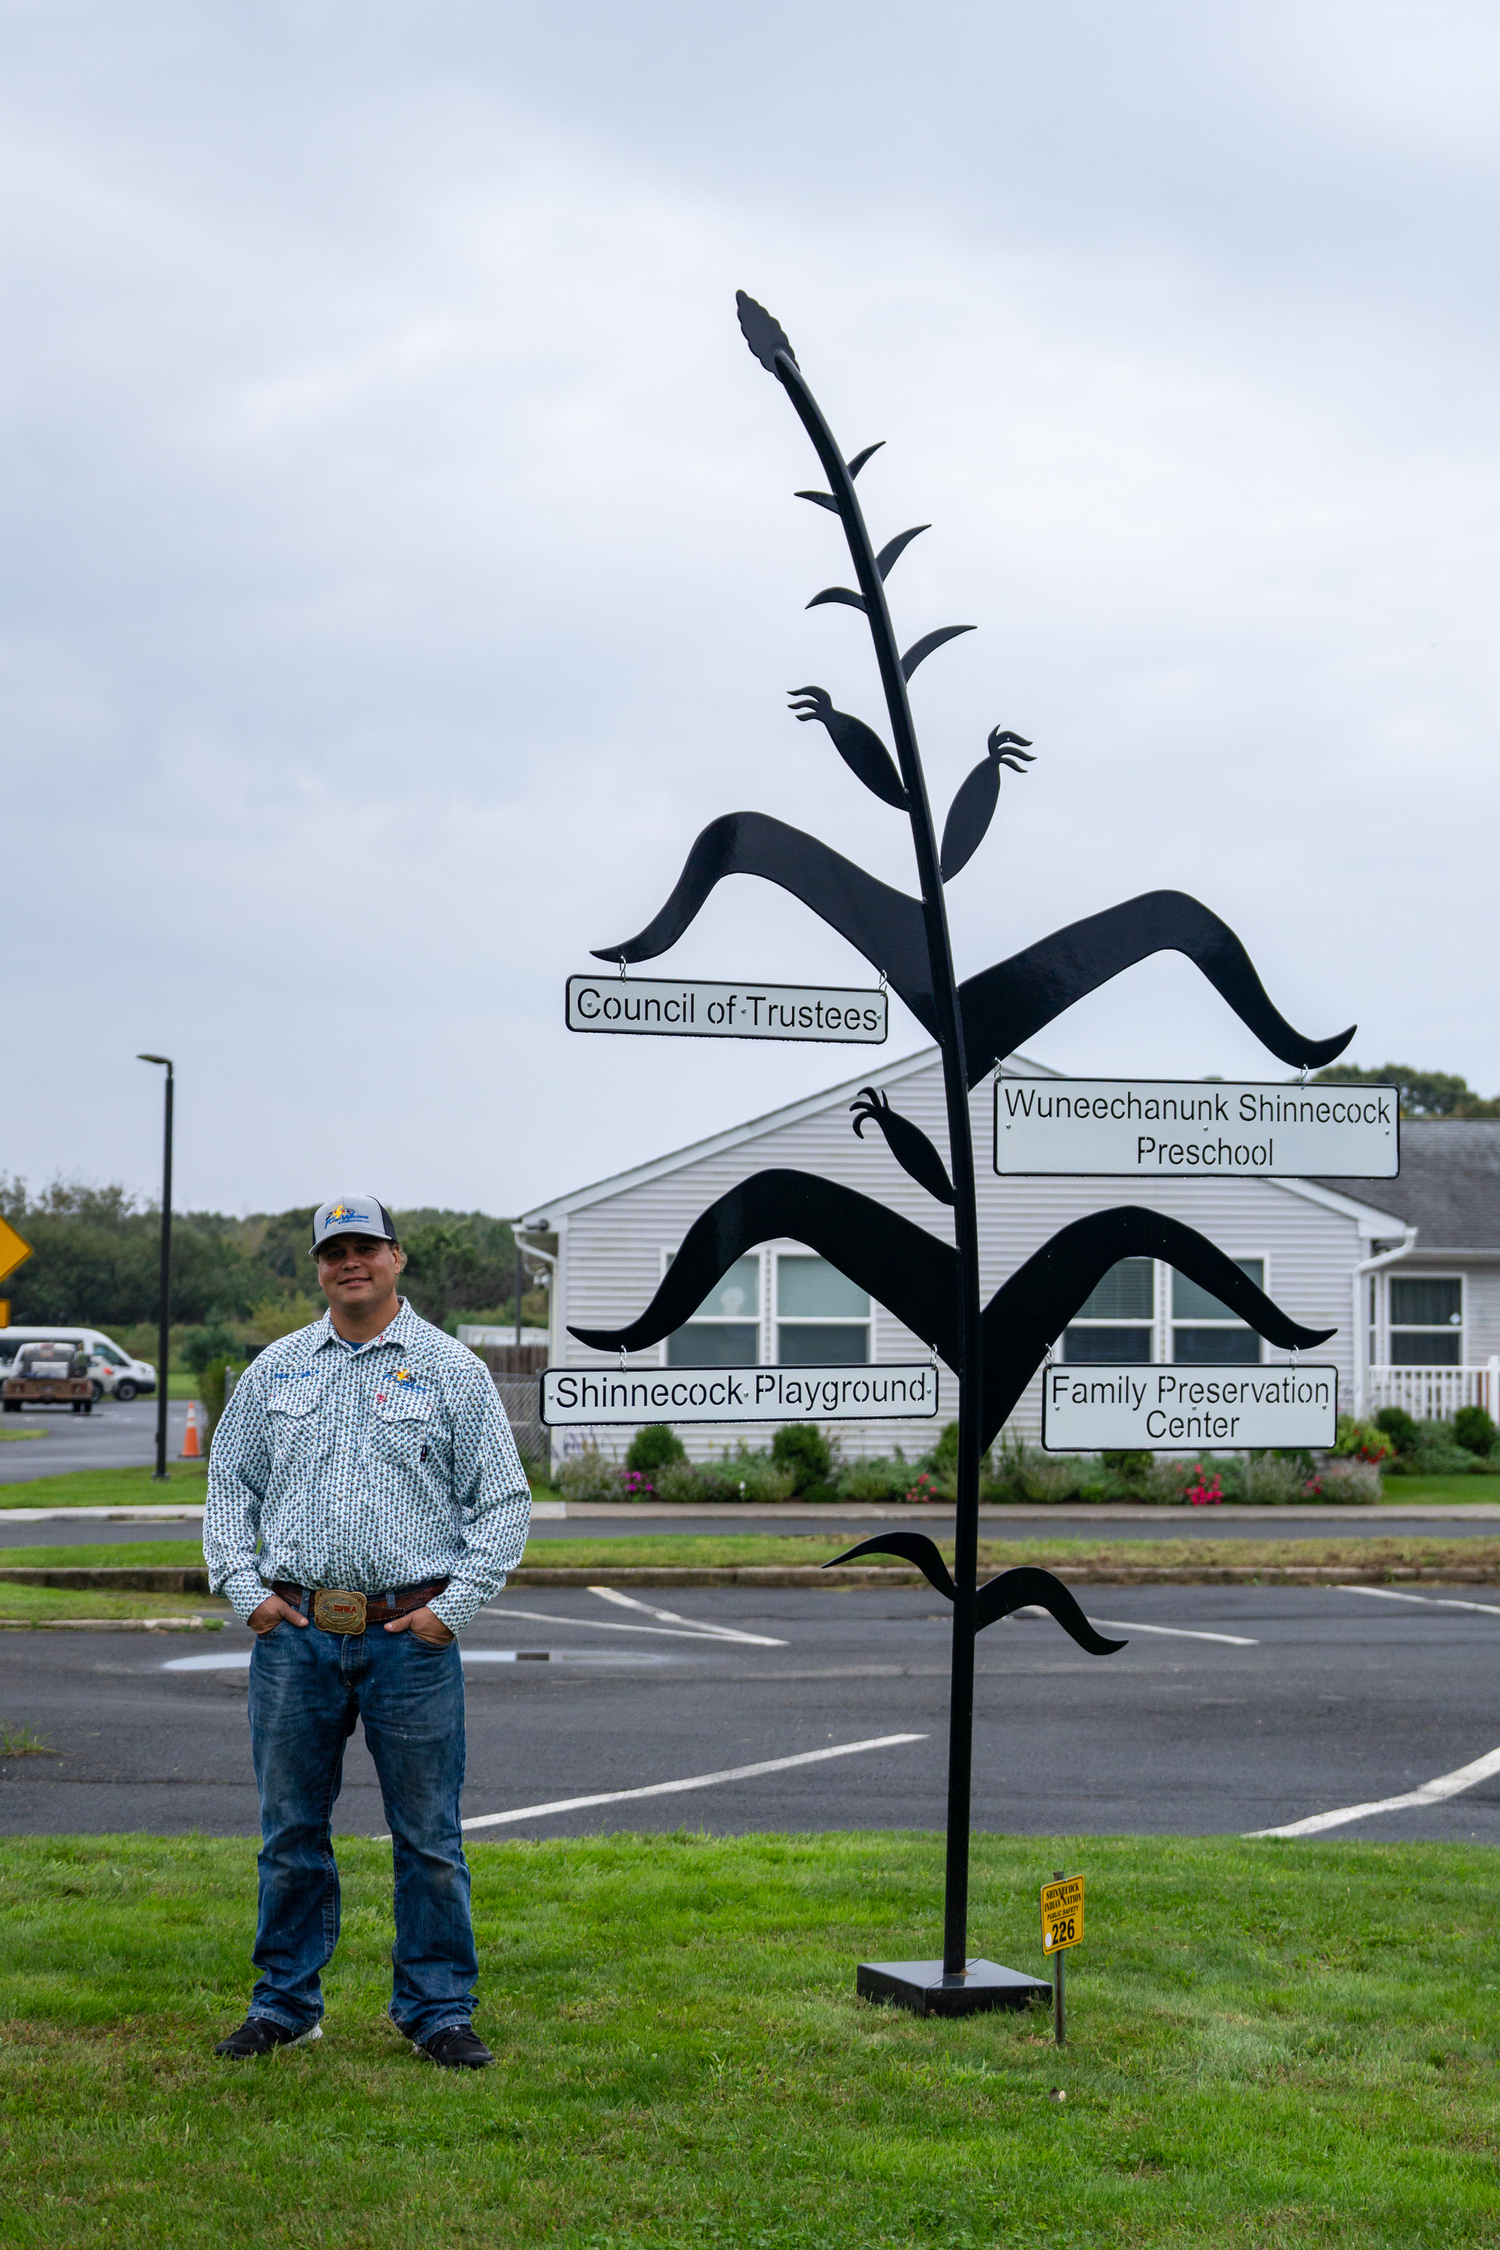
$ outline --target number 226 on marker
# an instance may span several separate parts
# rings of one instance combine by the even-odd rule
[[[1080,1944],[1084,1935],[1084,1877],[1078,1876],[1048,1883],[1042,1886],[1040,1896],[1043,1949],[1049,1954]]]

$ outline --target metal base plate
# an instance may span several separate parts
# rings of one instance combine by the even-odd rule
[[[984,1959],[971,1959],[962,1975],[944,1976],[942,1960],[862,1963],[857,1968],[857,1994],[864,1999],[904,2006],[921,2015],[961,2016],[992,2009],[1021,2009],[1033,2003],[1052,2005],[1051,1984]]]

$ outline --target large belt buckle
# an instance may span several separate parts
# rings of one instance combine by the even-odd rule
[[[315,1593],[312,1612],[313,1622],[323,1630],[342,1635],[356,1635],[366,1630],[367,1597],[361,1592],[330,1590],[319,1590]]]

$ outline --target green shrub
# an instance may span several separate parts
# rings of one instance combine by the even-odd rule
[[[874,1504],[900,1502],[913,1483],[914,1469],[897,1450],[892,1456],[857,1461],[841,1468],[836,1481],[835,1496],[840,1499]]]
[[[1153,1466],[1154,1456],[1149,1450],[1104,1450],[1100,1456],[1102,1467],[1108,1476],[1131,1486],[1143,1483]]]
[[[1399,1407],[1391,1406],[1380,1410],[1375,1417],[1376,1426],[1390,1438],[1398,1454],[1403,1456],[1415,1452],[1419,1439],[1419,1429],[1416,1420],[1405,1410]]]
[[[1099,1473],[1093,1461],[1074,1457],[1051,1455],[1006,1432],[995,1450],[988,1478],[981,1481],[981,1499],[992,1502],[1056,1503],[1090,1497],[1089,1487],[1095,1484]]]
[[[810,1486],[828,1484],[832,1467],[832,1449],[822,1431],[814,1424],[801,1423],[779,1427],[774,1433],[771,1446],[771,1458],[777,1469],[792,1477],[792,1492],[804,1494]]]
[[[921,1457],[918,1466],[940,1480],[950,1483],[956,1480],[959,1460],[960,1426],[957,1420],[945,1424],[934,1445]]]
[[[1455,1414],[1453,1426],[1454,1439],[1458,1446],[1477,1456],[1487,1457],[1492,1453],[1499,1431],[1495,1422],[1484,1408],[1476,1406],[1465,1406]]]
[[[205,1410],[206,1422],[203,1443],[205,1454],[211,1449],[214,1434],[222,1417],[226,1403],[227,1371],[232,1360],[222,1356],[211,1361],[198,1371],[198,1396]]]
[[[182,1345],[182,1356],[189,1370],[196,1375],[202,1375],[211,1362],[237,1360],[243,1357],[243,1351],[235,1332],[227,1325],[222,1314],[216,1311],[210,1314],[207,1324],[185,1338]],[[221,1408],[222,1404],[222,1379],[221,1375]]]
[[[619,1465],[600,1453],[594,1441],[587,1441],[579,1452],[568,1457],[556,1471],[554,1482],[564,1499],[579,1502],[621,1501],[626,1497]]]
[[[673,1505],[708,1506],[741,1503],[784,1503],[793,1497],[791,1473],[778,1467],[769,1454],[741,1446],[733,1456],[727,1455],[714,1462],[694,1463],[684,1459],[671,1462],[655,1474],[655,1491],[661,1499]]]
[[[625,1468],[647,1476],[669,1464],[686,1460],[685,1446],[669,1425],[652,1423],[639,1429],[632,1440],[625,1458]]]
[[[1395,1453],[1394,1442],[1385,1431],[1372,1422],[1360,1421],[1349,1415],[1340,1415],[1337,1422],[1334,1455],[1343,1458],[1358,1458],[1371,1463],[1378,1463],[1389,1460]]]

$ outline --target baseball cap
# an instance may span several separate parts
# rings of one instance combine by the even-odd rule
[[[335,1198],[321,1205],[314,1215],[311,1254],[315,1254],[325,1241],[343,1234],[354,1234],[396,1241],[396,1231],[389,1211],[378,1199],[366,1194],[350,1194]]]

